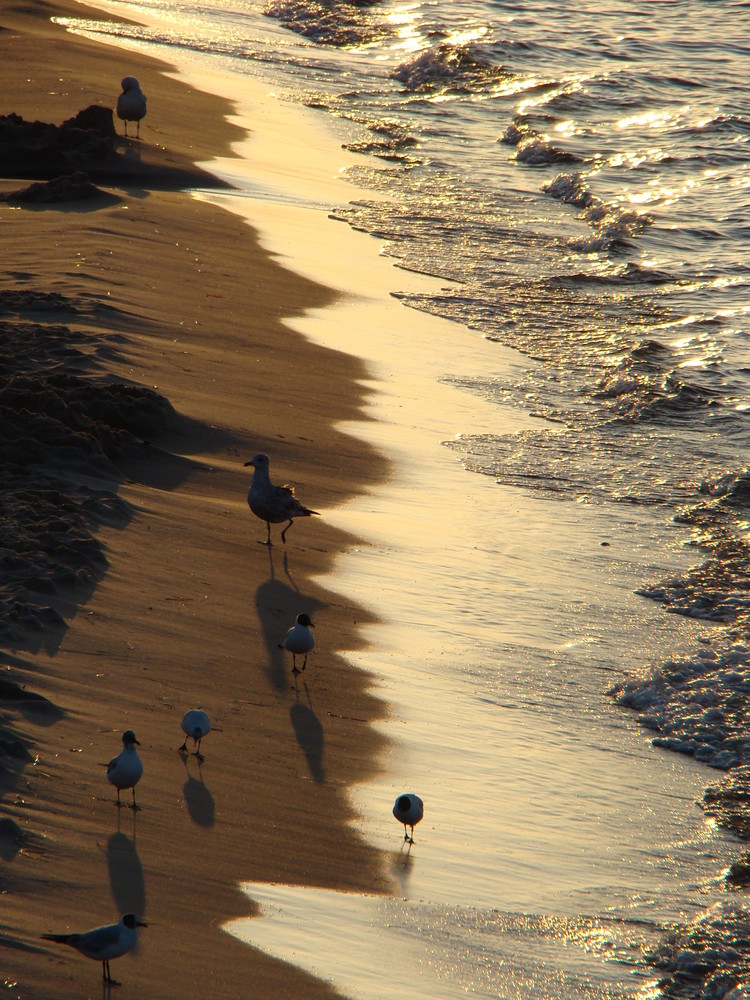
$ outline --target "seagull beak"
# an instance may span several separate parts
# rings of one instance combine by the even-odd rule
[[[253,464],[252,460],[250,460],[244,463],[244,467],[245,467],[253,465]]]
[[[136,924],[137,926],[146,927],[148,926],[148,923],[138,918],[136,918]]]

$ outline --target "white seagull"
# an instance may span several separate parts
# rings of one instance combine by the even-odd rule
[[[146,96],[141,92],[139,81],[134,76],[127,76],[121,81],[122,91],[118,98],[116,109],[118,118],[124,122],[125,135],[127,138],[127,121],[135,121],[137,125],[137,134],[135,138],[139,139],[140,120],[146,116]]]
[[[59,934],[43,934],[43,939],[69,945],[85,956],[94,960],[102,961],[104,982],[111,985],[119,985],[111,976],[109,966],[110,959],[119,957],[130,951],[138,941],[138,927],[148,925],[134,914],[130,913],[124,915],[118,923],[99,927],[83,933]]]
[[[296,655],[305,654],[301,670],[305,670],[307,655],[315,646],[315,641],[311,629],[315,627],[306,613],[299,613],[296,618],[295,625],[289,629],[283,643],[278,646],[291,652],[293,657],[293,673],[297,675],[300,671],[296,666]]]
[[[293,488],[288,486],[278,486],[271,482],[269,473],[270,461],[268,456],[262,453],[255,456],[244,465],[255,467],[247,498],[251,510],[259,518],[266,521],[268,534],[265,544],[272,545],[269,525],[289,521],[281,533],[281,540],[285,545],[285,535],[294,517],[314,515],[319,513],[307,508],[295,498]]]
[[[411,844],[413,840],[414,825],[421,821],[424,814],[423,803],[420,797],[413,793],[404,793],[396,799],[393,809],[393,815],[400,822],[404,824],[405,829],[404,840]],[[407,830],[407,826],[411,828],[411,836]]]
[[[139,808],[136,804],[135,795],[135,786],[142,776],[143,772],[143,765],[134,746],[140,745],[132,729],[123,733],[122,740],[124,745],[122,751],[107,764],[107,780],[117,788],[117,806],[121,807],[120,796],[120,791],[131,787],[133,800],[131,808],[135,810]]]
[[[200,761],[204,760],[204,756],[200,752],[200,746],[202,738],[210,732],[211,727],[209,717],[205,711],[194,709],[187,712],[183,718],[181,723],[181,727],[186,736],[185,742],[179,749],[180,753],[188,754],[187,743],[187,739],[192,738],[196,748],[193,753]]]

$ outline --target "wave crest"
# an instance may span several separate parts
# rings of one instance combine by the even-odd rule
[[[271,0],[263,10],[264,15],[281,21],[284,27],[316,43],[342,48],[351,48],[377,41],[388,33],[386,28],[365,13],[366,9],[377,4],[377,0],[350,0],[346,3],[339,0]]]
[[[443,43],[437,47],[425,50],[412,60],[397,67],[391,75],[404,86],[405,90],[415,93],[449,92],[468,93],[480,91],[507,77],[506,71],[477,54],[475,46]]]

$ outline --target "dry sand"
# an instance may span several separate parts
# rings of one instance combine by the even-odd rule
[[[368,724],[384,712],[367,675],[345,663],[340,652],[357,647],[366,612],[316,584],[351,540],[326,524],[325,511],[387,473],[382,456],[334,428],[361,415],[364,369],[354,358],[309,344],[283,321],[332,300],[332,292],[281,268],[242,221],[179,190],[180,184],[206,183],[192,163],[228,152],[238,130],[226,121],[232,106],[163,75],[169,66],[71,36],[49,21],[54,13],[83,13],[77,4],[0,4],[0,112],[59,124],[92,103],[113,108],[123,75],[137,75],[151,103],[138,144],[117,139],[117,157],[92,175],[105,196],[25,209],[0,205],[5,251],[0,307],[3,353],[0,392],[6,442],[3,541],[3,805],[0,826],[3,908],[0,928],[7,996],[57,998],[99,996],[101,968],[69,949],[39,940],[42,933],[86,929],[134,909],[149,921],[136,953],[112,963],[124,997],[325,997],[330,987],[246,947],[221,929],[222,922],[248,912],[239,881],[277,881],[373,891],[386,890],[381,857],[352,832],[347,788],[376,768],[381,739]],[[274,478],[295,483],[300,498],[323,516],[294,522],[284,547],[259,545],[266,531],[244,502],[250,473],[242,464],[258,450],[270,454]],[[117,810],[102,765],[117,752],[126,727],[138,734],[145,771],[137,790],[141,811]],[[287,655],[276,646],[300,609],[312,613],[318,645],[295,691]],[[179,756],[181,715],[192,706],[207,710],[216,728],[203,743],[205,764]],[[0,192],[16,191],[26,179],[0,180]]]

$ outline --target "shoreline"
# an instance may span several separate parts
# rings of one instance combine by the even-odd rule
[[[249,910],[238,883],[267,878],[382,892],[386,885],[381,856],[351,828],[347,789],[373,771],[384,742],[367,724],[384,713],[365,672],[352,668],[332,648],[359,648],[366,612],[316,583],[352,538],[321,519],[293,526],[285,550],[256,545],[265,528],[247,511],[245,459],[260,449],[272,455],[272,476],[296,479],[301,499],[323,512],[386,473],[383,459],[333,426],[362,417],[364,369],[354,358],[305,343],[283,320],[332,301],[332,293],[279,267],[243,222],[180,191],[151,191],[139,173],[136,191],[117,185],[118,204],[91,212],[13,212],[7,222],[15,246],[18,288],[55,289],[76,307],[67,324],[83,326],[100,373],[151,387],[177,410],[176,422],[107,483],[128,504],[128,525],[96,531],[110,566],[91,594],[69,613],[58,645],[29,652],[21,643],[4,657],[8,666],[63,713],[53,725],[10,711],[8,715],[38,759],[23,773],[24,799],[9,808],[30,844],[8,865],[4,934],[19,997],[80,996],[96,988],[100,974],[94,962],[38,940],[41,933],[93,927],[138,904],[153,926],[142,932],[136,955],[116,962],[116,972],[132,995],[176,997],[210,977],[215,995],[238,996],[249,982],[264,995],[328,997],[331,987],[245,946],[220,927]],[[57,122],[84,108],[112,74],[112,49],[74,38],[62,29],[0,9],[0,23],[11,24],[30,63],[40,38],[53,46],[57,74],[70,74],[64,94],[12,88],[9,111]],[[159,98],[172,116],[153,151],[147,127],[137,153],[147,180],[151,152],[158,162],[208,157],[211,132],[196,146],[180,99],[187,93],[209,112],[219,154],[238,133],[225,122],[230,105],[167,77],[163,64],[128,54],[128,71],[159,80]],[[100,765],[116,752],[124,728],[136,729],[146,772],[137,792],[142,812],[116,811]],[[274,649],[302,603],[316,611],[319,629],[312,679],[295,694],[284,657]],[[214,723],[201,769],[176,753],[183,710],[201,705]],[[241,412],[227,413],[226,399],[243,400]],[[285,394],[279,399],[277,371],[285,371]],[[330,383],[348,387],[333,395],[326,391]],[[253,329],[236,332],[251,315]]]
[[[324,591],[319,599],[324,603],[320,613],[328,629],[327,603],[342,612],[343,623],[351,628],[349,638],[342,633],[341,645],[348,650],[347,641],[363,647],[363,635],[368,638],[370,625],[374,625],[371,653],[356,653],[352,661],[366,672],[371,667],[376,678],[379,698],[385,697],[398,725],[409,727],[409,737],[399,746],[389,738],[395,730],[389,725],[381,725],[377,716],[382,715],[383,702],[369,703],[370,692],[365,681],[365,699],[380,739],[376,749],[382,751],[385,746],[393,750],[392,758],[398,757],[397,768],[409,774],[409,767],[427,784],[429,810],[425,823],[420,827],[420,846],[412,867],[408,859],[399,859],[397,853],[389,850],[394,835],[388,817],[381,823],[381,818],[389,810],[388,789],[384,788],[392,777],[391,771],[384,777],[382,769],[374,778],[367,774],[367,787],[355,787],[353,797],[347,785],[346,806],[366,845],[381,852],[375,861],[376,879],[381,878],[383,860],[390,865],[390,880],[399,887],[399,896],[409,899],[444,900],[446,875],[451,879],[457,897],[449,902],[459,907],[467,902],[467,883],[475,875],[492,899],[478,898],[476,885],[471,885],[469,902],[497,906],[497,872],[503,885],[502,904],[522,908],[527,905],[535,912],[541,905],[555,913],[560,901],[553,898],[554,890],[540,903],[538,884],[556,885],[554,871],[545,871],[544,865],[523,871],[522,841],[535,843],[538,839],[539,856],[547,858],[556,854],[557,849],[547,841],[544,831],[559,823],[566,860],[572,865],[568,877],[577,891],[590,875],[585,864],[576,869],[577,851],[567,852],[568,842],[591,835],[591,830],[578,830],[572,825],[567,838],[562,818],[575,815],[561,803],[568,801],[578,811],[604,808],[612,804],[597,801],[597,781],[594,781],[593,794],[581,803],[570,795],[568,799],[558,798],[557,812],[547,815],[543,804],[572,788],[576,794],[590,792],[592,789],[578,789],[578,775],[591,767],[591,753],[593,750],[601,789],[611,780],[613,761],[630,753],[635,760],[620,760],[615,770],[622,781],[624,776],[621,805],[613,811],[618,845],[624,841],[629,848],[629,805],[641,806],[646,796],[640,795],[636,774],[643,775],[643,784],[658,781],[661,788],[665,781],[659,770],[666,765],[653,759],[662,756],[647,747],[648,740],[633,720],[611,706],[605,716],[609,720],[593,736],[585,726],[586,751],[575,774],[560,770],[560,763],[542,738],[534,743],[534,756],[549,762],[540,769],[526,766],[528,761],[517,758],[527,741],[512,730],[520,723],[530,734],[534,731],[535,712],[524,712],[524,694],[517,698],[513,689],[512,671],[518,670],[520,692],[523,664],[517,660],[514,649],[511,659],[499,668],[497,685],[491,680],[480,696],[486,701],[486,732],[496,741],[499,735],[503,743],[497,742],[497,758],[514,764],[512,770],[541,791],[539,809],[525,810],[524,787],[516,788],[512,773],[497,779],[492,790],[502,789],[502,797],[514,805],[503,811],[513,813],[513,818],[502,814],[496,829],[510,835],[510,853],[504,843],[503,850],[483,864],[482,852],[493,842],[490,829],[494,816],[490,812],[480,824],[479,839],[472,841],[454,820],[455,795],[475,797],[476,788],[457,759],[451,772],[441,771],[435,747],[420,744],[428,730],[420,731],[420,722],[434,723],[435,714],[453,724],[466,721],[465,727],[467,733],[476,717],[467,712],[474,693],[456,685],[437,686],[433,692],[430,670],[449,658],[461,671],[471,672],[475,657],[496,657],[501,662],[512,645],[523,640],[522,629],[528,626],[523,613],[510,623],[517,631],[510,631],[505,621],[500,634],[493,628],[496,618],[477,624],[471,616],[465,619],[463,629],[454,612],[465,610],[455,605],[452,593],[438,591],[451,569],[467,562],[467,550],[488,569],[493,564],[488,560],[504,549],[502,563],[517,567],[513,580],[505,566],[496,579],[521,585],[511,590],[514,597],[527,581],[528,548],[538,548],[545,552],[556,583],[552,590],[540,591],[540,601],[545,605],[536,610],[538,616],[549,607],[548,601],[557,588],[569,587],[565,548],[572,549],[582,543],[579,520],[566,509],[549,505],[548,513],[539,515],[530,544],[526,533],[529,529],[529,517],[521,508],[512,490],[502,490],[503,500],[498,502],[498,488],[490,479],[470,477],[454,468],[455,460],[444,450],[430,447],[430,436],[445,434],[446,410],[431,411],[429,420],[424,420],[424,401],[437,398],[426,388],[424,394],[418,393],[407,408],[403,404],[403,385],[409,376],[404,372],[384,376],[387,364],[378,367],[381,361],[356,348],[354,353],[365,361],[359,363],[357,381],[359,389],[360,408],[352,406],[352,413],[342,422],[337,423],[337,433],[347,430],[358,434],[351,461],[361,461],[359,474],[370,475],[366,460],[356,454],[363,438],[370,455],[388,456],[389,468],[381,467],[382,475],[395,469],[398,475],[389,479],[393,488],[368,494],[368,482],[363,482],[363,490],[354,502],[346,502],[344,493],[333,492],[333,504],[325,509],[327,526],[341,529],[348,539],[366,540],[344,556],[341,549],[335,556],[337,581],[341,581],[347,600]],[[247,609],[232,603],[232,611],[223,607],[223,600],[217,595],[222,583],[208,569],[216,558],[216,550],[211,551],[199,542],[187,542],[171,523],[176,516],[178,523],[191,525],[190,536],[200,536],[200,511],[210,510],[215,515],[215,532],[221,535],[220,561],[222,565],[233,560],[233,534],[240,524],[243,542],[254,548],[257,526],[261,536],[264,535],[263,525],[247,524],[248,512],[244,506],[244,490],[248,480],[238,467],[249,456],[231,451],[236,445],[222,437],[227,419],[220,407],[214,409],[201,390],[203,381],[222,369],[232,342],[231,335],[221,338],[221,347],[216,351],[192,353],[200,338],[190,336],[175,348],[163,342],[164,329],[152,330],[143,318],[156,316],[157,298],[151,291],[146,295],[147,302],[129,314],[128,336],[138,327],[136,352],[130,352],[127,375],[132,378],[134,373],[168,393],[164,386],[175,386],[178,390],[181,413],[199,413],[204,418],[204,427],[193,426],[181,433],[173,432],[169,450],[183,455],[184,461],[170,459],[166,467],[160,467],[161,481],[155,494],[151,485],[136,481],[124,487],[136,511],[148,511],[147,520],[158,528],[159,545],[150,559],[166,563],[170,573],[177,559],[192,569],[186,577],[180,579],[180,589],[160,597],[160,606],[145,605],[146,595],[139,595],[138,621],[151,618],[154,610],[170,624],[168,631],[161,625],[160,644],[189,661],[203,638],[198,622],[211,621],[211,636],[216,648],[211,648],[211,677],[202,676],[196,665],[191,670],[191,691],[199,693],[204,700],[212,695],[217,676],[222,684],[225,668],[229,670],[231,663],[232,638],[222,637],[220,641],[213,636],[236,629],[236,616],[246,614]],[[317,650],[312,666],[323,668],[308,687],[301,686],[301,698],[289,707],[288,727],[295,733],[299,750],[306,755],[308,781],[319,782],[321,774],[330,779],[328,741],[334,727],[347,720],[350,724],[342,741],[350,740],[356,743],[360,738],[358,721],[365,715],[351,705],[344,693],[341,699],[342,711],[347,712],[348,720],[344,716],[335,717],[327,705],[331,685],[327,662],[322,662],[323,650]],[[315,544],[311,529],[318,531],[319,518],[314,524],[297,522],[289,535],[289,551],[285,554],[280,546],[262,556],[272,558],[265,581],[269,586],[255,590],[245,587],[245,596],[255,606],[266,606],[271,619],[281,626],[280,605],[287,600],[290,612],[295,601],[295,586],[301,583],[295,553],[302,551],[305,561],[315,556],[306,548]],[[629,572],[621,532],[612,539],[606,517],[597,525],[597,516],[589,512],[582,522],[597,527],[597,533],[587,540],[596,545],[601,536],[615,543],[609,553],[599,552],[596,556],[586,549],[588,564],[601,584],[603,605],[609,600],[613,608],[624,606],[634,616],[644,616],[638,598],[617,591],[629,587]],[[323,292],[320,286],[313,286],[325,301],[311,308],[309,304],[294,319],[294,328],[309,337],[312,344],[329,345],[332,327],[341,338],[338,345],[348,355],[356,310],[346,300],[346,288]],[[195,845],[208,843],[209,820],[220,814],[214,781],[209,780],[208,766],[219,751],[212,748],[222,741],[228,727],[221,725],[204,746],[208,764],[199,773],[195,768],[185,774],[182,806],[195,828]],[[486,510],[495,505],[506,508],[511,517],[499,532],[490,532],[486,540],[473,526],[456,520],[455,540],[444,538],[444,529],[439,525],[435,535],[435,524],[428,525],[433,532],[432,541],[420,540],[425,526],[420,516],[426,514],[429,520],[436,520],[435,508],[456,511],[451,501],[451,482],[454,489],[468,494],[468,510]],[[688,839],[701,835],[701,822],[688,818],[687,823],[683,814],[690,811],[690,790],[702,780],[694,763],[665,762],[669,771],[670,795],[677,804],[671,814],[668,808],[654,826],[668,839],[676,831],[688,830]],[[252,685],[253,697],[240,694],[232,718],[239,718],[245,701],[252,701],[252,711],[265,715],[273,699],[263,700],[256,694],[263,683],[272,695],[281,697],[281,679],[285,674],[278,658],[274,660],[275,641],[279,638],[275,626],[263,628],[257,633],[258,642],[267,646],[266,676],[257,671],[259,683]],[[316,478],[311,476],[305,460],[308,444],[299,437],[288,436],[283,443],[297,467],[294,470],[302,500],[319,509]],[[114,598],[128,593],[128,567],[134,546],[119,543],[121,532],[115,533],[109,551],[114,555],[111,571],[104,583],[111,581],[109,593],[114,605],[123,605],[123,600]],[[403,557],[407,553],[414,559],[412,574],[415,582],[413,603],[400,598],[398,605],[382,605],[380,589],[387,576],[387,590],[397,590],[398,572],[393,571],[394,560],[387,557],[394,553]],[[288,923],[313,928],[312,945],[306,949],[311,954],[320,957],[319,975],[327,981],[339,982],[329,972],[321,954],[329,942],[322,941],[315,921],[315,912],[287,913]],[[253,926],[247,939],[253,941],[253,932],[281,943],[282,948],[275,953],[289,961],[295,961],[295,944],[291,934],[277,925],[261,928],[260,921],[243,921]],[[270,224],[267,231],[260,223],[256,230],[261,232],[260,243],[270,250],[274,260],[285,260],[284,238],[276,228],[276,205],[266,207]],[[127,669],[143,650],[120,624],[114,633],[119,643],[116,664]],[[398,697],[399,689],[393,683],[384,684],[382,666],[392,670],[389,680],[407,681],[415,691],[424,689],[424,715],[431,719],[420,719],[421,711],[414,711],[414,702]],[[279,881],[293,888],[304,866],[295,858],[296,867],[276,868],[258,865],[264,872],[256,883],[270,881],[269,871],[279,871]],[[278,396],[278,385],[273,385],[271,369],[288,363],[289,354],[282,345],[274,346],[274,362],[268,367],[269,394],[263,397],[263,408]],[[127,824],[112,837],[122,834],[123,838],[114,843],[131,862],[131,870],[137,875],[137,867],[132,862],[133,849],[136,847],[135,825],[131,835]],[[350,596],[358,594],[360,601],[367,603],[369,586],[377,613],[380,612],[384,621],[377,624],[362,617],[361,608],[351,606]],[[661,633],[661,641],[666,641],[664,633],[676,637],[686,632],[683,623],[658,624],[659,612],[651,609],[645,614]],[[159,705],[155,711],[157,715],[175,705],[176,693],[164,684],[158,689]],[[264,756],[259,761],[277,766],[280,762],[283,770],[290,762],[283,754],[267,750],[265,742],[261,740]],[[290,226],[290,258],[299,248],[302,212]],[[201,280],[195,276],[207,274],[213,278],[211,265],[197,254],[191,274],[196,284]],[[584,913],[597,912],[595,902],[582,890],[572,903]],[[473,419],[467,423],[472,427],[480,406],[452,388],[459,405],[466,406]],[[581,693],[592,700],[585,704],[584,716],[601,693],[595,687],[604,674],[589,679],[590,690]],[[113,681],[122,687],[122,696],[128,704],[128,711],[136,712],[135,702],[131,705],[128,687],[110,669],[105,683]],[[161,569],[152,567],[142,577],[148,580],[150,591],[159,587]],[[426,385],[443,374],[437,365],[425,376],[426,367],[415,363]],[[132,977],[131,968],[141,962],[142,954],[132,962],[124,960],[121,976],[129,984]],[[145,861],[142,815],[137,818],[138,855],[143,854]],[[403,627],[412,614],[412,624],[418,626],[419,642],[415,648],[404,640],[414,639],[415,630]],[[233,194],[201,194],[202,200],[218,204]],[[321,884],[312,868],[303,871],[304,885]],[[101,657],[93,639],[87,641],[83,656]],[[302,267],[302,275],[316,280],[320,261],[315,257],[311,272]],[[413,328],[431,322],[408,314],[409,334]],[[719,855],[721,838],[706,833],[712,851]],[[150,550],[153,541],[142,530],[139,550]],[[264,838],[277,836],[268,824],[256,824]],[[429,499],[415,511],[410,510],[415,494]],[[561,775],[564,778],[564,788],[556,787],[544,795],[545,780],[556,786]],[[434,552],[440,552],[440,571],[426,551],[432,545]],[[561,537],[559,541],[548,538],[545,528],[552,524]],[[103,628],[109,628],[110,621],[121,615],[108,609]],[[322,846],[324,879],[327,862],[323,840],[311,852],[320,851]],[[185,441],[200,442],[194,453],[185,453]],[[128,530],[141,530],[144,517],[137,516]],[[562,715],[577,727],[582,719],[575,713]],[[469,739],[457,745],[469,754],[475,750]],[[490,625],[490,637],[478,634],[477,625]],[[292,839],[308,834],[304,824],[299,824]],[[295,395],[285,399],[285,408],[299,406]],[[267,786],[259,778],[252,786],[267,794]],[[255,220],[258,204],[251,201],[248,216]],[[359,290],[363,284],[359,273],[349,286]],[[102,741],[117,739],[119,732],[102,733]],[[513,881],[518,880],[518,888],[530,896],[513,895]],[[156,674],[173,666],[159,659]],[[663,849],[665,845],[660,838],[657,845],[648,844],[648,851]],[[402,579],[402,592],[408,595],[410,578]],[[414,967],[413,955],[407,956],[406,972]],[[397,420],[392,420],[394,404],[402,409]],[[549,614],[550,624],[561,621],[557,612]],[[176,196],[174,208],[175,215],[187,209],[176,210],[183,196]],[[401,667],[407,666],[408,680],[398,676]],[[366,884],[352,886],[363,894],[369,890]],[[335,932],[330,935],[335,947],[342,933]],[[463,579],[467,599],[471,600],[472,590]],[[579,600],[588,600],[584,587],[579,588]],[[612,827],[606,821],[601,826],[608,837]],[[142,678],[156,689],[157,678]],[[101,630],[95,621],[88,622],[87,628]],[[193,253],[192,244],[183,240],[181,245]],[[474,343],[469,336],[465,338],[473,355]],[[466,864],[473,854],[475,872]],[[143,950],[148,946],[147,932],[143,932]],[[410,467],[409,462],[416,455],[418,468]],[[575,642],[575,626],[566,635]],[[368,239],[348,234],[344,240]],[[273,439],[273,428],[267,431],[267,442]],[[420,542],[415,548],[412,541],[419,532]],[[616,586],[609,579],[612,570],[617,578]],[[188,474],[196,485],[193,489],[185,478]],[[401,749],[410,763],[408,768],[401,757]],[[524,677],[522,683],[532,685],[532,677]],[[589,844],[589,850],[596,856],[595,842]],[[496,881],[484,877],[492,869]],[[181,375],[173,373],[175,363],[181,368]],[[254,800],[244,807],[252,814]],[[188,210],[200,220],[200,210]],[[306,391],[306,383],[301,377],[301,393]],[[547,503],[537,504],[537,511],[547,508]],[[500,669],[510,672],[500,681]],[[396,982],[403,971],[394,968]],[[602,655],[608,660],[607,646],[602,647]],[[557,642],[545,632],[543,640]],[[149,664],[148,671],[153,675],[156,664]],[[108,856],[114,856],[114,848],[105,849]],[[518,880],[516,869],[521,865],[522,877]],[[569,747],[558,733],[561,747]],[[309,985],[311,989],[321,989],[320,983]],[[347,904],[357,905],[357,899],[348,899]],[[336,324],[327,321],[332,315],[336,316]],[[507,644],[496,649],[498,639]],[[346,926],[347,933],[354,933],[351,924]],[[204,609],[204,601],[211,607],[211,613]],[[705,872],[710,876],[710,864],[705,865]],[[550,647],[556,653],[562,648],[554,645]],[[98,792],[103,803],[107,793]],[[462,544],[463,552],[452,551]],[[338,908],[334,900],[331,909],[335,912]],[[589,641],[588,627],[583,641]],[[335,876],[335,864],[328,866]],[[487,350],[497,352],[497,344]],[[78,964],[91,965],[78,958]],[[578,678],[567,677],[578,685]],[[232,901],[243,909],[243,902]],[[397,350],[392,353],[403,361]],[[370,559],[370,553],[382,557]],[[339,748],[340,753],[346,753],[346,747]],[[403,860],[403,868],[394,863]],[[269,897],[273,896],[273,887],[269,888]],[[91,976],[91,968],[82,971]],[[503,603],[499,604],[498,613],[501,614]],[[498,718],[495,709],[503,710]],[[126,650],[126,643],[135,648]],[[606,731],[611,724],[614,732]],[[691,895],[690,906],[696,901]],[[320,642],[320,622],[317,636]],[[612,866],[617,877],[617,865]],[[368,419],[362,423],[364,412]],[[299,273],[297,265],[292,270]]]

